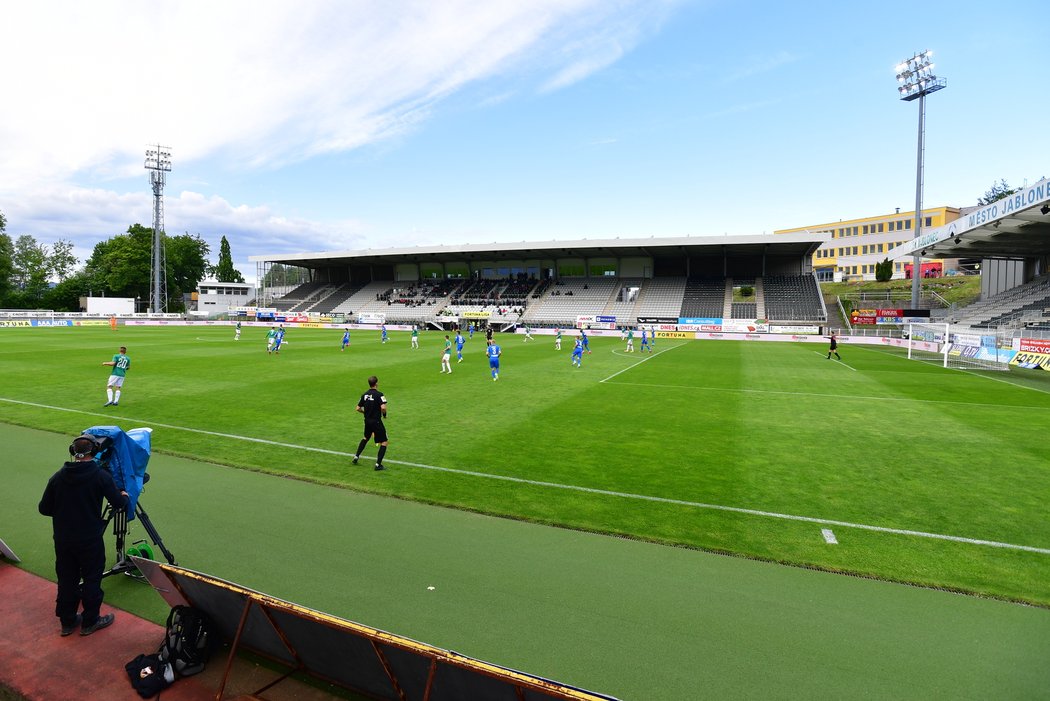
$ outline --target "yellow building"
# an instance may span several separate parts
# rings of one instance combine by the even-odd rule
[[[800,233],[825,234],[831,237],[813,254],[813,267],[819,281],[875,280],[875,264],[882,262],[893,248],[914,238],[914,211],[904,212],[898,210],[892,214],[777,230],[773,234]],[[961,210],[951,207],[923,209],[922,231],[941,226],[958,218]],[[923,260],[922,271],[930,269],[944,273],[944,260]],[[894,265],[894,278],[904,278],[911,261],[896,261]]]

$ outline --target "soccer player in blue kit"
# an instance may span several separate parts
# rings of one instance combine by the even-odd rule
[[[346,329],[343,334],[341,347],[341,351],[345,351],[350,344],[350,330]]]
[[[499,376],[500,363],[499,359],[501,355],[501,351],[500,346],[490,339],[488,342],[486,353],[488,357],[493,381],[497,381]]]
[[[644,352],[647,350],[651,350],[649,346],[649,340],[647,330],[644,326],[641,329],[641,339],[640,352]]]
[[[388,339],[387,327],[384,323],[381,328],[381,343],[385,344]]]
[[[464,344],[464,339],[462,335],[461,331],[457,331],[455,339],[456,348],[457,352],[457,362],[462,362],[463,356],[462,351]]]
[[[589,339],[584,329],[581,328],[580,333],[582,340],[582,349],[589,354],[591,353],[589,346]]]
[[[576,336],[575,343],[571,358],[573,366],[582,367],[583,341],[580,336]],[[583,336],[584,340],[587,337]]]

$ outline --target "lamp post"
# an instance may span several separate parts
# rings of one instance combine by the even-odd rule
[[[900,100],[908,101],[919,100],[918,140],[917,151],[916,194],[914,229],[914,238],[920,237],[922,218],[925,96],[946,87],[947,83],[946,79],[936,77],[933,72],[932,51],[926,50],[899,64],[896,68]],[[917,253],[913,258],[912,277],[912,308],[917,309],[919,304],[920,288],[921,255]]]
[[[171,171],[171,148],[158,145],[147,148],[144,166],[150,173],[150,180],[154,196],[153,235],[153,251],[151,265],[151,290],[149,311],[159,313],[166,312],[166,263],[163,242],[164,216],[163,209],[163,190],[166,179],[166,173]]]

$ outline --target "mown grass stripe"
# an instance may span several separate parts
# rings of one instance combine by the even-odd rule
[[[902,529],[737,507],[638,494],[573,485],[424,464],[387,458],[383,462],[398,465],[454,474],[599,495],[683,506],[695,508],[824,525],[831,525],[876,532],[941,540],[1003,549],[1023,551],[1050,555],[1050,549],[995,541],[906,529]],[[219,437],[344,457],[350,457],[352,453],[252,437],[155,422],[149,422],[153,426]],[[0,401],[58,411],[134,421],[139,420],[106,413],[86,411],[0,397]]]

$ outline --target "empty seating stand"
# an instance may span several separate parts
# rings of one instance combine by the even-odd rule
[[[687,318],[722,318],[725,310],[726,294],[726,278],[690,278],[686,283],[681,304],[679,316]]]
[[[826,318],[820,295],[819,288],[813,275],[764,275],[762,281],[765,315],[767,319],[779,321],[822,321]]]

